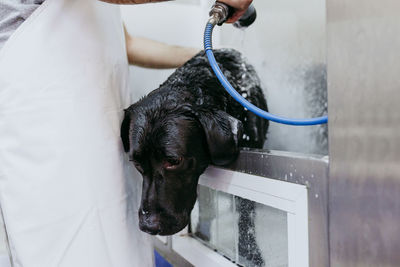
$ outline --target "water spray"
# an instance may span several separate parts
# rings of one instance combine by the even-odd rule
[[[221,26],[234,12],[233,8],[223,3],[216,1],[209,14],[210,16],[205,29],[204,36],[204,49],[212,69],[222,85],[231,96],[244,107],[258,116],[268,120],[283,124],[299,126],[315,125],[327,123],[329,118],[327,116],[305,119],[295,119],[274,115],[266,111],[259,108],[248,101],[235,90],[226,78],[219,67],[214,56],[212,46],[212,33],[215,26],[217,25]],[[250,26],[256,20],[256,11],[252,4],[236,23],[233,25],[238,28],[242,28]]]

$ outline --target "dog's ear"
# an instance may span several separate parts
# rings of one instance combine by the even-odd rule
[[[201,112],[195,112],[204,130],[206,136],[209,152],[211,157],[211,161],[214,165],[221,166],[226,165],[235,160],[239,152],[239,139],[242,135],[243,129],[242,122],[223,111],[203,111]]]
[[[123,143],[123,145],[125,152],[128,152],[130,148],[130,137],[129,139],[130,133],[131,122],[132,118],[131,113],[129,110],[125,110],[124,118],[122,122],[120,133],[121,138]]]

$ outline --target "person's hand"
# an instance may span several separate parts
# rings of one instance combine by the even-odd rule
[[[246,11],[253,0],[220,0],[218,1],[226,4],[234,8],[235,10],[234,14],[227,20],[227,23],[233,23],[237,21]]]

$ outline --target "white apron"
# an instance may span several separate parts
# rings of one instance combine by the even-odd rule
[[[8,233],[14,266],[120,267],[129,266],[152,266],[152,257],[149,239],[138,230],[137,219],[138,192],[134,192],[133,168],[127,166],[120,139],[120,124],[123,111],[129,104],[127,80],[128,67],[118,6],[107,4],[93,0],[47,0],[17,30],[0,51],[0,201]]]

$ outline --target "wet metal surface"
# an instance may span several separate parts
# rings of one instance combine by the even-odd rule
[[[399,106],[400,96],[400,52],[400,22],[399,17],[400,1],[392,0],[327,0],[327,6],[328,90],[330,165],[329,194],[331,266],[365,267],[372,266],[400,266],[400,110]]]
[[[309,249],[310,253],[309,258],[311,267],[329,266],[328,233],[328,208],[328,197],[327,193],[328,189],[328,157],[324,157],[316,155],[306,155],[288,152],[253,150],[245,149],[241,151],[238,160],[226,168],[228,169],[292,183],[306,185],[308,189],[309,237]],[[179,259],[179,255],[168,249],[168,246],[164,246],[156,239],[157,249],[162,249],[164,255],[175,260]]]
[[[328,229],[328,156],[309,155],[287,152],[276,151],[250,150],[245,149],[241,151],[238,160],[226,168],[233,170],[283,181],[305,185],[308,189],[309,235],[310,267],[314,267],[329,266]]]

